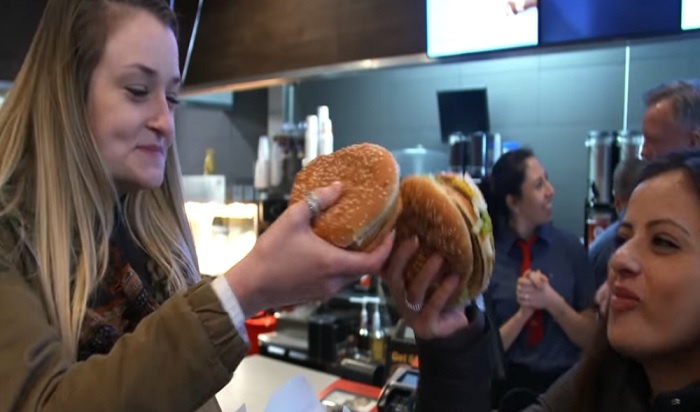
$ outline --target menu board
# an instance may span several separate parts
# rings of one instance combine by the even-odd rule
[[[538,27],[539,17],[537,0],[427,0],[427,55],[433,58],[533,46],[538,45]]]
[[[700,29],[700,0],[682,0],[681,19],[681,27],[683,31],[691,30]]]
[[[681,0],[547,0],[541,2],[540,9],[539,36],[540,44],[545,45],[616,39],[625,39],[639,37],[652,37],[680,33],[681,9]],[[696,24],[700,19],[697,9],[698,0],[684,0],[683,6],[692,14],[693,5],[696,9],[692,17],[688,17],[689,22],[694,19]]]

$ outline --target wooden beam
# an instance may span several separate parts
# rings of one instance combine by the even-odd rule
[[[243,78],[258,77],[262,75],[360,60],[426,53],[425,29],[425,0],[205,0],[186,84],[188,88],[200,85],[223,84]]]
[[[425,35],[425,0],[205,0],[186,82],[188,88],[199,85],[226,84],[242,78],[263,77],[268,74],[362,60],[424,53],[426,48]],[[0,0],[0,81],[12,81],[20,68],[47,0]],[[183,68],[199,0],[175,0],[175,8],[180,24],[180,64]]]

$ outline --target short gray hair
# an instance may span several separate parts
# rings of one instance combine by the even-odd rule
[[[639,179],[645,164],[644,160],[634,157],[629,157],[619,163],[616,167],[613,174],[613,191],[615,198],[627,203]]]
[[[685,127],[691,130],[700,130],[700,80],[696,79],[689,79],[685,80],[676,80],[664,83],[648,91],[644,96],[644,102],[647,108],[666,99],[671,99],[675,119],[677,124]]]

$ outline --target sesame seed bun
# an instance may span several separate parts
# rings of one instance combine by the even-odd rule
[[[452,174],[442,174],[432,176],[409,176],[402,181],[400,187],[402,206],[402,212],[396,224],[396,245],[413,236],[418,236],[420,246],[405,275],[408,284],[418,275],[431,255],[438,254],[444,258],[443,266],[436,283],[429,288],[428,297],[443,278],[451,274],[457,274],[460,282],[447,303],[451,306],[459,306],[464,304],[483,292],[488,283],[494,265],[493,237],[490,221],[481,192],[469,177]]]
[[[312,228],[318,236],[339,247],[351,250],[370,251],[377,247],[392,230],[401,210],[401,200],[399,194],[399,167],[392,154],[384,148],[374,144],[364,143],[346,147],[327,155],[317,157],[296,175],[289,201],[290,205],[303,200],[305,194],[338,181],[342,183],[342,194],[339,200],[329,208],[321,212],[312,223]]]

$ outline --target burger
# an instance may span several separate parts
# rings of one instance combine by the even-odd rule
[[[403,240],[416,236],[419,241],[419,248],[405,273],[407,285],[420,273],[429,258],[436,253],[443,257],[443,265],[435,283],[429,287],[427,299],[443,279],[453,273],[459,276],[458,286],[449,298],[448,305],[454,307],[463,305],[477,296],[487,287],[493,269],[495,258],[493,232],[492,225],[483,196],[477,185],[468,174],[463,175],[447,173],[433,175],[418,175],[405,177],[400,186],[402,212],[396,224],[396,246]]]
[[[399,194],[399,167],[393,156],[387,149],[375,144],[363,143],[346,147],[330,154],[317,157],[296,174],[291,191],[289,205],[303,200],[306,194],[337,181],[342,184],[342,193],[340,199],[326,210],[321,211],[312,222],[312,228],[315,234],[338,247],[355,251],[370,251],[376,248],[393,229],[401,210],[401,198]]]

